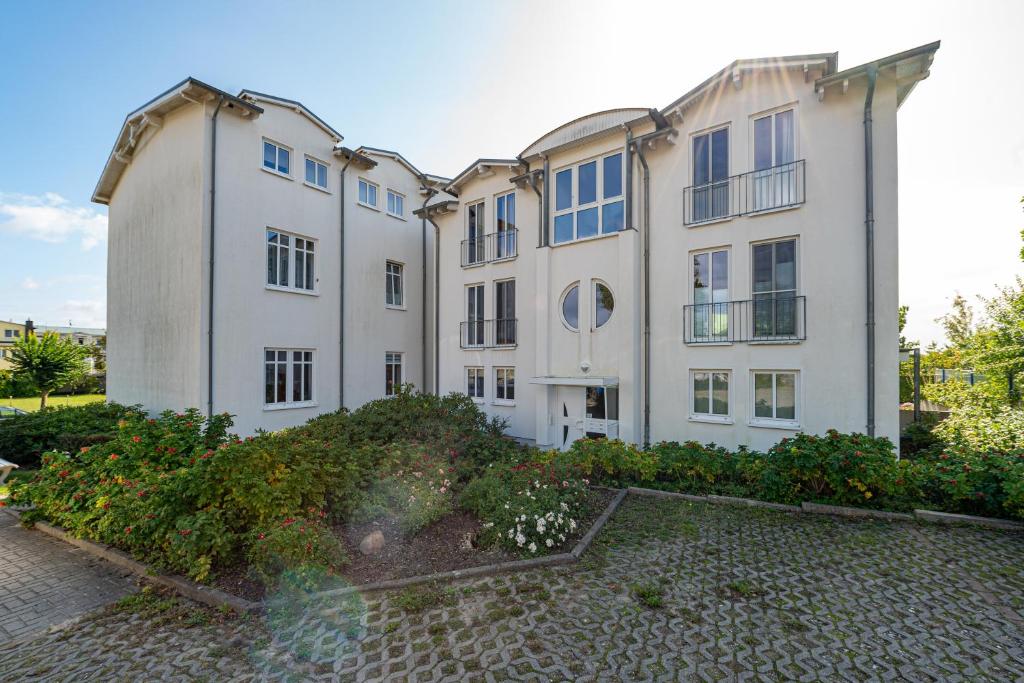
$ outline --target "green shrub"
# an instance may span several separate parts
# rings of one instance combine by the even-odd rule
[[[568,452],[550,452],[549,456],[554,462],[575,467],[585,476],[599,482],[615,486],[632,483],[641,485],[646,482],[653,481],[658,470],[657,456],[652,451],[646,451],[634,445],[615,440],[586,438],[575,441]]]
[[[658,467],[657,479],[678,489],[697,494],[744,495],[750,490],[748,478],[756,471],[748,452],[744,450],[735,453],[714,444],[702,445],[692,440],[683,444],[672,442],[661,442],[650,449],[657,459]]]
[[[406,443],[385,447],[387,454],[377,465],[377,479],[370,484],[356,513],[356,518],[366,520],[389,516],[396,517],[403,533],[412,534],[426,527],[452,511],[452,480],[454,469],[447,460],[430,454],[417,446]]]
[[[80,447],[103,439],[116,433],[120,421],[133,418],[140,418],[144,415],[138,406],[124,406],[114,403],[97,402],[79,406],[51,407],[35,412],[0,420],[0,453],[2,457],[23,467],[38,468],[41,454],[50,450],[76,450]]]
[[[323,521],[327,513],[311,508],[304,517],[285,517],[268,526],[251,531],[248,540],[247,560],[255,575],[268,586],[273,586],[284,571],[290,571],[293,577],[319,577],[325,572],[334,571],[345,563],[345,553],[340,543]]]

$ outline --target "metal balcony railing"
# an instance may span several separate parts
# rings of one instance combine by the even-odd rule
[[[800,341],[806,339],[806,296],[766,294],[756,295],[754,299],[714,303],[685,305],[684,310],[684,343],[689,344],[704,344],[746,342],[777,342]]]
[[[517,345],[517,318],[504,318],[502,319],[464,321],[460,323],[460,346],[464,349],[513,347]]]
[[[518,229],[510,228],[498,232],[487,234],[478,238],[463,240],[461,244],[461,263],[462,267],[474,266],[490,262],[499,261],[515,258],[518,254]]]
[[[745,173],[702,185],[691,186],[684,189],[684,225],[692,225],[710,221],[799,205],[804,203],[806,187],[805,160],[798,160],[769,168]]]

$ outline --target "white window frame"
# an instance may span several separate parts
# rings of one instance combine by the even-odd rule
[[[623,213],[623,225],[621,230],[604,232],[604,206],[619,202],[623,203],[623,212],[625,208],[624,200],[627,189],[625,185],[625,149],[617,149],[606,152],[554,170],[552,177],[556,179],[553,185],[553,195],[550,242],[552,247],[615,235],[625,231],[630,218]],[[595,200],[584,204],[579,204],[579,167],[595,162],[597,170]],[[608,198],[604,198],[604,159],[620,154],[620,194]],[[578,212],[593,208],[597,209],[598,222],[596,234],[583,237],[579,237]],[[557,178],[560,173],[569,170],[571,181],[571,202],[568,208],[557,209]],[[570,240],[556,241],[555,223],[557,218],[566,215],[573,215],[573,235]]]
[[[775,295],[784,292],[793,291],[794,303],[801,294],[801,285],[802,247],[800,238],[795,234],[781,237],[750,242],[748,254],[749,262],[749,283],[751,306],[758,295],[770,294]],[[794,242],[794,290],[784,290],[776,289],[754,292],[755,280],[755,263],[754,252],[757,246],[773,245],[790,241]],[[787,334],[779,335],[779,341],[774,340],[775,335],[770,335],[752,343],[759,344],[792,343]],[[802,315],[799,306],[795,306],[795,330],[799,331],[801,323],[799,316]],[[775,252],[775,247],[773,246],[773,280],[774,278]],[[751,332],[756,331],[752,325]]]
[[[385,351],[385,388],[384,395],[387,397],[397,395],[398,389],[405,383],[404,360],[404,352]],[[394,382],[394,368],[398,369],[398,382]],[[388,378],[389,370],[391,370],[391,387],[388,386]]]
[[[404,277],[404,264],[400,262],[392,260],[387,260],[385,271],[385,307],[390,309],[401,310],[406,310],[405,300]],[[388,296],[394,292],[398,292],[398,301],[388,301]],[[397,280],[397,289],[392,286],[392,280]],[[392,267],[397,269],[396,273],[392,273]]]
[[[691,334],[696,335],[696,306],[700,304],[696,302],[694,282],[696,274],[696,270],[694,262],[698,256],[706,254],[708,258],[709,270],[711,274],[711,281],[708,288],[711,292],[712,304],[724,304],[727,317],[725,335],[708,335],[700,338],[703,344],[718,345],[726,345],[733,344],[730,340],[733,327],[732,312],[729,303],[733,301],[733,271],[734,261],[731,244],[695,250],[689,253],[688,266],[688,303],[694,307],[691,311],[690,316]],[[713,255],[719,252],[724,252],[726,256],[726,301],[720,302],[713,300],[714,259]],[[721,340],[709,341],[717,336],[721,336]]]
[[[359,177],[357,183],[357,204],[364,207],[372,209],[376,211],[381,211],[378,205],[380,193],[380,185],[362,177]],[[362,200],[359,193],[364,184],[367,188],[367,201]],[[369,187],[374,188],[374,197],[375,201],[372,203],[369,202]]]
[[[269,173],[286,179],[293,180],[294,160],[295,156],[293,148],[278,142],[270,138],[264,137],[261,138],[260,153],[260,168]],[[271,168],[267,167],[264,162],[265,154],[265,147],[268,143],[276,148],[275,157],[275,167]],[[285,150],[288,154],[288,172],[286,173],[279,170],[280,162],[280,150]]]
[[[801,371],[796,369],[751,369],[750,373],[749,386],[749,425],[757,427],[796,430],[800,428],[803,399],[802,390]],[[755,379],[758,374],[772,374],[772,411],[774,415],[777,411],[777,376],[781,374],[789,374],[794,376],[794,419],[756,416],[755,410],[756,408]]]
[[[465,385],[467,389],[467,395],[476,403],[480,404],[484,403],[486,395],[486,383],[485,368],[482,366],[467,366],[465,369]],[[469,382],[471,378],[475,380],[474,387],[479,383],[481,392],[479,396],[474,395],[474,393],[469,393]]]
[[[515,366],[501,366],[494,368],[494,404],[497,405],[511,406],[515,405]],[[508,381],[511,377],[513,383],[512,388],[512,397],[508,399]],[[505,396],[501,396],[502,387],[504,387]],[[503,382],[499,382],[499,377],[503,377]]]
[[[329,175],[330,164],[317,158],[307,154],[304,158],[304,167],[303,174],[304,184],[309,187],[329,193]],[[314,170],[315,179],[311,183],[305,176],[306,170],[306,166],[310,161],[315,165]],[[324,178],[324,184],[320,185],[318,181],[320,168],[323,168]]]
[[[311,348],[264,347],[262,356],[263,360],[262,366],[264,387],[263,402],[263,409],[267,411],[316,406],[317,402],[316,390],[317,386],[316,375],[316,350]],[[277,393],[276,388],[277,372],[274,373],[275,381],[275,400],[267,403],[266,396],[266,376],[267,366],[271,363],[275,364],[275,368],[283,362],[285,366],[285,401],[276,400]],[[309,367],[309,399],[294,400],[294,393],[295,368],[296,364]],[[273,361],[267,359],[267,353],[279,354],[284,353],[286,357],[283,361],[276,357]],[[304,374],[300,377],[300,385],[305,389],[306,378]],[[297,361],[293,356],[297,353],[303,354],[303,358]]]
[[[319,296],[319,280],[320,252],[318,240],[307,236],[277,229],[268,225],[264,233],[264,263],[263,267],[265,288],[269,290]],[[287,262],[288,274],[287,272],[288,285],[283,285],[269,282],[269,273],[267,269],[270,249],[280,250],[280,244],[275,245],[270,242],[270,232],[289,238]],[[296,259],[297,251],[302,251],[305,255],[303,259],[304,266],[308,261],[308,255],[313,254],[313,289],[297,286],[297,276]],[[313,245],[313,249],[298,249],[296,240],[301,240],[305,243]],[[274,261],[280,266],[279,252]],[[280,282],[280,272],[278,272],[278,282]]]
[[[755,174],[751,181],[752,202],[751,213],[755,214],[795,208],[800,203],[779,201],[778,205],[768,205],[758,209],[756,205],[757,170],[755,169],[756,161],[756,134],[755,129],[756,121],[766,117],[771,117],[771,138],[772,166],[768,169],[762,169],[759,173],[764,173],[770,182],[779,182],[784,171],[776,171],[781,166],[776,156],[776,132],[775,117],[779,114],[788,111],[793,111],[793,159],[789,162],[781,162],[791,165],[791,178],[781,181],[792,183],[785,191],[793,194],[788,195],[796,198],[796,185],[798,181],[796,164],[800,159],[800,137],[799,133],[800,119],[798,102],[790,102],[785,104],[753,114],[749,117],[748,132],[750,142],[748,152],[748,166],[750,173]]]
[[[689,421],[725,424],[733,424],[733,410],[734,384],[732,371],[728,369],[710,369],[697,368],[689,370],[688,387]],[[727,411],[724,415],[713,413],[714,383],[714,374],[725,374],[728,382],[727,395]],[[695,408],[695,380],[698,373],[708,374],[709,412],[705,413],[697,412]]]
[[[518,236],[517,219],[517,192],[513,191],[500,193],[493,196],[494,212],[494,222],[495,230],[494,235],[495,245],[492,260],[496,262],[514,258],[518,255],[517,244]],[[499,202],[504,206],[504,216],[499,215]],[[508,217],[510,212],[508,207],[511,207],[512,219],[510,223]]]
[[[614,311],[616,300],[617,299],[614,291],[610,285],[605,281],[594,277],[591,281],[590,294],[591,318],[590,324],[592,332],[596,332],[609,324],[614,316]],[[612,309],[607,320],[603,323],[599,325],[597,321],[597,289],[599,285],[605,287],[609,292],[612,298]]]
[[[465,267],[474,267],[487,263],[486,244],[486,199],[482,199],[466,202],[466,217],[464,231],[465,247],[466,251],[464,255]],[[471,238],[471,215],[476,218],[476,223],[472,227],[477,229],[475,238]],[[474,209],[472,214],[470,208]],[[471,253],[474,258],[470,258]]]
[[[390,216],[402,220],[406,220],[404,212],[405,195],[389,188],[386,191],[386,213]],[[400,202],[401,207],[396,210],[392,210],[393,205],[397,207]]]
[[[579,300],[580,296],[582,295],[581,288],[582,281],[574,281],[565,288],[559,298],[558,310],[559,318],[565,328],[573,333],[580,333],[580,320],[582,307]],[[574,287],[578,288],[577,299],[577,327],[573,328],[564,316],[564,305],[566,297]]]

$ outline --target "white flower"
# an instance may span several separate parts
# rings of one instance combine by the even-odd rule
[[[494,524],[493,522],[489,522],[482,525],[482,528],[488,529],[494,526]]]
[[[509,529],[507,533],[508,538],[510,539],[514,538],[515,533],[515,529]]]
[[[522,533],[518,533],[515,538],[516,541],[518,546],[521,547],[524,545],[525,541],[525,537]]]
[[[522,514],[519,521],[524,522],[525,522],[527,518],[525,514]]]
[[[531,542],[528,547],[528,548],[531,553],[535,553],[537,551],[537,547],[535,543]]]
[[[564,502],[561,502],[560,505],[562,511],[566,512],[569,510],[569,506]]]
[[[569,521],[569,526],[570,530],[575,530],[577,525],[576,524],[575,520],[571,519]]]
[[[554,544],[551,538],[548,538],[545,543],[548,548],[551,548]]]
[[[566,539],[565,535],[563,534],[559,534],[559,538],[561,542],[564,542]]]
[[[549,521],[553,521],[555,517],[553,512],[548,512],[545,516],[548,522]]]

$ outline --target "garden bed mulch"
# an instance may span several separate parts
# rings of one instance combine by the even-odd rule
[[[354,585],[363,585],[511,561],[521,558],[500,548],[480,548],[474,543],[482,524],[473,514],[458,509],[409,538],[403,538],[395,519],[387,519],[358,524],[341,524],[334,530],[345,546],[350,562],[340,573]],[[615,490],[592,489],[583,506],[583,512],[577,529],[566,541],[561,551],[566,553],[588,531],[615,495]],[[364,536],[379,529],[385,536],[385,548],[377,554],[368,556],[361,553],[358,546]]]

